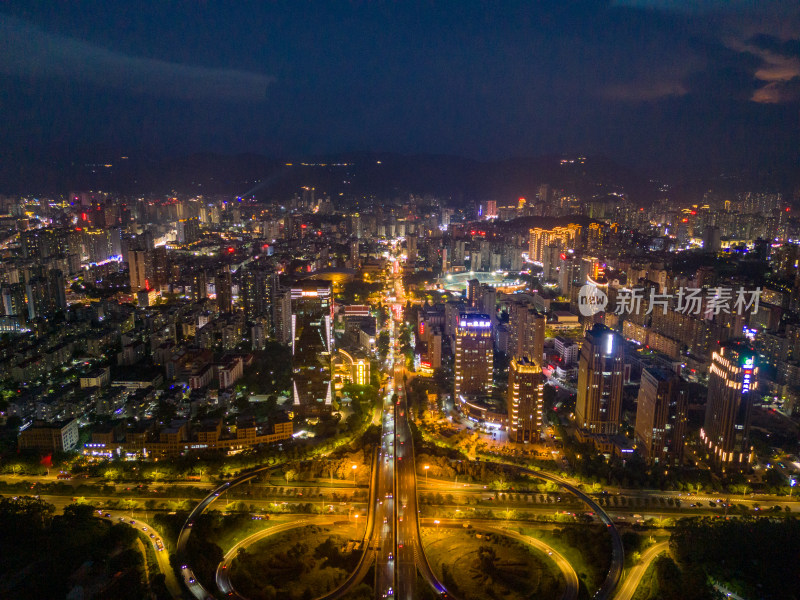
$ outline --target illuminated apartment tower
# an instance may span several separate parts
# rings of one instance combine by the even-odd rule
[[[493,345],[491,320],[488,314],[469,314],[463,313],[459,315],[455,338],[455,375],[454,398],[456,402],[460,396],[486,395],[491,392],[493,377]]]
[[[648,462],[670,465],[681,464],[683,457],[687,412],[687,385],[677,373],[651,367],[642,370],[641,384],[637,401],[635,436]]]
[[[729,341],[722,344],[718,350],[712,353],[712,361],[709,371],[708,395],[704,426],[700,431],[701,440],[706,449],[707,457],[718,470],[735,470],[746,468],[753,460],[753,450],[749,437],[749,431],[753,399],[753,393],[757,388],[757,377],[756,354],[752,348],[743,341]]]
[[[150,276],[152,272],[152,258],[149,252],[144,250],[130,250],[128,257],[131,292],[137,292],[143,290],[148,290],[152,287],[149,281]]]
[[[624,373],[624,349],[621,337],[603,325],[597,324],[588,331],[580,352],[576,410],[576,422],[578,427],[590,434],[603,434],[612,435],[618,433],[620,424]]]
[[[508,399],[507,403],[509,415],[509,442],[521,443],[535,441],[539,439],[542,429],[543,376],[541,367],[536,361],[532,361],[526,357],[512,358],[509,368]]]
[[[563,250],[574,248],[577,244],[581,231],[581,227],[576,224],[570,224],[563,227],[555,227],[547,229],[537,227],[529,230],[529,259],[539,263],[543,262],[544,251],[547,246],[556,246]]]

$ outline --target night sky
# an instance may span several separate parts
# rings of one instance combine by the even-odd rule
[[[708,163],[790,163],[800,158],[800,4],[794,1],[636,0],[617,2],[319,2],[149,2],[61,2],[28,0],[0,4],[0,152],[4,160],[131,155],[161,158],[199,152],[254,153],[282,157],[352,151],[453,154],[485,160],[553,153],[603,154],[616,160],[642,166]]]

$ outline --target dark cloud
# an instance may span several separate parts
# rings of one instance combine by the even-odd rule
[[[744,53],[757,57],[760,61],[752,76],[762,84],[752,93],[751,100],[758,103],[770,104],[792,102],[798,100],[800,87],[800,40],[782,40],[762,34],[752,38],[744,43],[732,43],[733,47]]]
[[[108,50],[81,40],[45,32],[14,17],[5,16],[0,23],[0,74],[37,79],[63,79],[84,83],[103,88],[113,88],[137,94],[179,98],[188,100],[211,99],[252,102],[264,100],[267,86],[275,79],[266,75],[231,69],[208,68],[128,55]]]
[[[4,3],[0,32],[0,107],[11,117],[0,130],[0,147],[19,153],[29,148],[74,155],[108,148],[163,156],[197,151],[258,152],[280,156],[359,150],[449,153],[484,159],[557,152],[603,153],[624,161],[690,163],[709,158],[765,161],[799,155],[796,142],[798,42],[797,10],[792,2],[637,0],[513,1],[491,4],[467,2],[354,2],[156,3],[140,6],[115,0],[45,3]]]

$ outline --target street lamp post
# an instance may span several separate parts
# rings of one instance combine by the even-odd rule
[[[356,479],[356,473],[357,465],[353,464],[355,465],[352,465],[353,475],[353,479],[354,485],[355,487]]]
[[[428,475],[429,465],[425,465],[424,468],[426,476],[426,487],[428,483]]]

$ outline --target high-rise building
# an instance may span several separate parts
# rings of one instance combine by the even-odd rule
[[[469,306],[475,308],[477,307],[480,290],[480,281],[477,279],[471,279],[466,282],[466,300]]]
[[[131,288],[131,292],[139,292],[150,288],[150,283],[147,278],[148,273],[150,270],[148,265],[150,257],[146,250],[132,250],[128,252],[128,269],[130,274]]]
[[[207,299],[207,276],[205,270],[201,270],[193,273],[192,284],[192,301],[198,302]]]
[[[57,313],[67,308],[65,288],[65,279],[61,270],[51,269],[46,272],[39,269],[37,275],[31,277],[25,285],[25,292],[24,296],[27,306],[27,318],[31,320],[51,317]],[[15,299],[13,295],[9,298],[12,310],[19,310],[18,301],[22,299],[19,295]]]
[[[493,352],[492,325],[489,315],[461,313],[456,327],[455,344],[455,374],[454,398],[456,402],[460,396],[489,394],[492,388],[493,376]]]
[[[543,360],[544,350],[545,328],[546,320],[544,314],[538,312],[529,304],[522,302],[512,302],[509,308],[509,343],[508,354],[512,357],[521,357],[526,356],[539,363]]]
[[[523,356],[512,358],[509,368],[508,398],[507,402],[508,412],[509,441],[517,443],[531,442],[539,440],[542,429],[543,374],[539,363]]]
[[[20,235],[20,239],[24,258],[33,258],[41,260],[55,256],[59,256],[68,252],[68,246],[69,230],[58,228],[39,228],[25,231]]]
[[[587,433],[613,435],[618,433],[620,425],[624,376],[624,351],[622,338],[604,325],[596,324],[587,333],[581,349],[578,379],[576,409],[576,422],[578,427]]]
[[[359,213],[353,213],[350,217],[350,234],[359,239],[361,239],[363,235],[362,225],[361,218]]]
[[[271,277],[272,273],[264,269],[255,267],[249,267],[244,272],[242,286],[242,293],[244,309],[246,319],[253,322],[259,317],[270,317],[271,307]]]
[[[669,465],[681,464],[683,457],[687,416],[687,384],[677,373],[654,367],[647,367],[642,371],[641,384],[637,401],[635,429],[635,437],[644,455],[648,462]]]
[[[128,255],[129,272],[131,292],[135,293],[139,291],[151,289],[151,284],[149,280],[152,269],[152,265],[150,253],[145,250],[129,250]]]
[[[151,283],[151,287],[159,291],[162,285],[168,284],[170,279],[169,275],[170,271],[170,265],[168,260],[167,249],[164,245],[155,248],[151,251],[152,259],[153,280]]]
[[[497,305],[497,292],[495,288],[487,284],[481,284],[479,291],[479,295],[476,304],[476,308],[481,312],[489,315],[494,326],[497,319],[496,307]]]
[[[700,432],[701,440],[706,449],[707,457],[717,470],[737,470],[745,468],[753,461],[753,450],[749,435],[754,392],[757,388],[758,369],[756,352],[744,341],[732,340],[722,344],[717,351],[713,352],[709,375],[708,394],[704,425]]]
[[[293,360],[293,403],[303,414],[316,414],[332,410],[332,373],[331,363],[334,343],[332,327],[333,305],[332,289],[328,283],[315,281],[296,283],[291,289],[291,323],[292,333],[291,344]]]
[[[576,224],[570,224],[563,227],[554,227],[547,229],[537,227],[529,230],[529,260],[541,263],[543,262],[544,250],[547,246],[557,246],[561,251],[573,248],[577,245],[581,231],[581,227]]]
[[[49,300],[52,312],[63,311],[67,309],[66,290],[66,283],[64,275],[62,271],[58,269],[49,269],[47,275],[48,285],[50,298]]]
[[[292,320],[292,310],[291,291],[282,290],[278,287],[273,286],[272,320],[276,339],[281,343],[290,345],[293,343]]]
[[[407,261],[409,265],[413,266],[416,262],[418,251],[417,247],[417,243],[418,239],[416,234],[411,234],[406,237],[407,249]]]
[[[231,274],[228,269],[224,269],[217,272],[215,278],[215,288],[217,305],[219,313],[230,313],[233,309],[232,282]]]
[[[11,316],[27,318],[28,312],[25,293],[25,286],[20,283],[13,283],[8,285],[4,285],[0,291],[2,295],[3,309],[4,316]]]
[[[706,252],[718,252],[721,248],[721,231],[719,227],[713,226],[706,226],[703,233],[703,250]]]
[[[199,220],[195,218],[190,219],[183,219],[177,222],[177,242],[183,244],[192,244],[200,239],[200,231]]]

